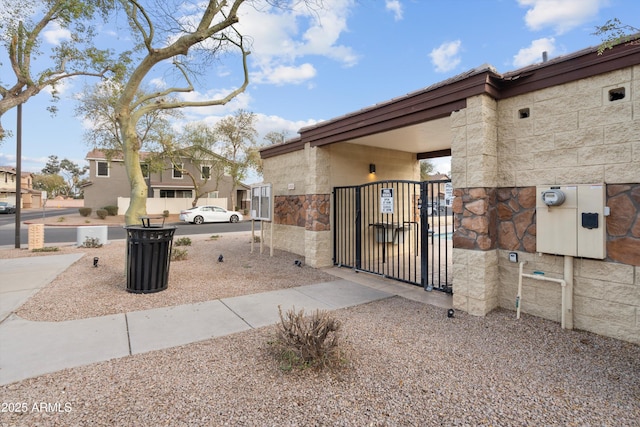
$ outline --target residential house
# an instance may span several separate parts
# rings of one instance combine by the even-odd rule
[[[17,206],[16,199],[17,173],[15,168],[10,166],[0,166],[0,201],[5,201]],[[33,189],[33,174],[29,172],[21,172],[21,207],[26,209],[31,208],[40,208],[42,204],[41,192]]]
[[[234,209],[234,199],[240,209],[248,208],[249,187],[241,183],[233,189],[231,177],[220,170],[219,165],[227,161],[214,153],[203,156],[199,153],[197,161],[186,152],[173,156],[144,152],[140,152],[141,166],[148,188],[148,196],[147,211],[152,214],[162,213],[165,209],[175,213],[191,206],[198,190],[198,205],[213,204],[229,209]],[[122,154],[109,155],[103,151],[95,149],[86,154],[86,159],[89,163],[89,181],[83,186],[85,206],[97,209],[107,206],[119,206],[119,213],[124,213],[128,207],[130,192],[130,184],[127,177]],[[191,178],[195,179],[196,186]]]

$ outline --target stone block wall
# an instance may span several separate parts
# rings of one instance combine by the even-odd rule
[[[497,105],[498,125],[498,187],[523,187],[547,184],[587,184],[594,183],[623,184],[640,182],[640,141],[640,113],[637,108],[640,104],[640,65],[559,86],[550,87],[536,92],[501,100]],[[625,88],[626,98],[610,101],[609,91],[616,88]],[[528,108],[529,114],[525,117],[519,113]]]
[[[574,264],[573,311],[573,327],[635,343],[640,345],[640,269],[635,266],[595,260],[575,258]],[[561,318],[561,288],[558,284],[523,278],[521,312],[559,322]],[[500,307],[514,310],[517,292],[519,264],[509,262],[509,250],[498,250],[498,258],[500,287],[498,297]],[[563,278],[564,257],[553,255],[519,252],[519,261],[525,261],[524,272],[543,271],[546,277]]]
[[[535,205],[537,185],[555,185],[603,183],[607,184],[607,204],[612,210],[607,220],[607,260],[576,259],[574,271],[574,327],[637,343],[640,339],[640,138],[640,65],[562,85],[497,101],[494,106],[485,96],[470,98],[465,109],[452,114],[452,178],[455,190],[454,212],[457,229],[454,238],[454,307],[479,315],[498,306],[515,310],[518,265],[508,261],[509,251],[516,251],[529,270],[540,270],[553,277],[563,277],[563,257],[535,254],[536,226]],[[560,322],[560,287],[550,282],[526,280],[522,311]],[[626,95],[624,99],[612,99],[608,91],[624,87]],[[495,162],[491,161],[495,143]],[[484,125],[477,125],[479,116]],[[477,268],[485,268],[481,275]]]

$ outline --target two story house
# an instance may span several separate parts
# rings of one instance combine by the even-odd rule
[[[18,200],[21,200],[21,208],[40,208],[42,205],[41,192],[33,189],[33,174],[30,172],[21,172],[21,197],[17,197],[17,173],[15,168],[11,166],[0,166],[0,200],[18,206]]]
[[[145,152],[140,152],[141,166],[148,188],[147,212],[153,214],[157,214],[167,210],[171,213],[176,213],[191,206],[197,198],[197,205],[213,204],[229,209],[247,209],[250,188],[241,183],[234,187],[230,176],[225,173],[224,165],[229,161],[213,153],[199,153],[196,158],[186,149],[174,156]],[[111,154],[94,148],[85,157],[89,164],[89,180],[83,187],[85,206],[97,209],[107,206],[118,206],[120,214],[124,213],[128,207],[130,192],[130,186],[126,173],[122,153]]]

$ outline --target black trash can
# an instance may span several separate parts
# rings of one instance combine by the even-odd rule
[[[173,239],[176,227],[151,227],[129,226],[125,227],[127,234],[127,291],[134,293],[153,293],[167,289]]]

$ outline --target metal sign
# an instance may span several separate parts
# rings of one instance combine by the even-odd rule
[[[381,200],[380,204],[381,208],[381,214],[394,214],[394,199],[393,188],[381,188]]]
[[[271,184],[259,184],[251,187],[251,215],[252,219],[257,220],[271,221],[272,203],[272,188]]]

